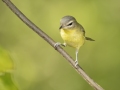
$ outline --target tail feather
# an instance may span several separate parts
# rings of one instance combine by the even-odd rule
[[[85,39],[91,41],[96,41],[94,39],[87,37],[85,37]]]

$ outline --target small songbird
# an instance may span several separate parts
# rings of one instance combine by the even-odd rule
[[[85,37],[85,31],[83,27],[81,27],[83,26],[79,24],[73,16],[64,16],[60,21],[60,29],[59,27],[60,31],[60,34],[62,38],[64,41],[64,43],[63,44],[59,43],[59,42],[54,45],[56,47],[59,45],[66,46],[67,45],[72,47],[76,49],[76,55],[75,66],[79,65],[78,64],[78,52],[81,46],[84,44],[85,40],[94,41],[96,41],[88,37]]]

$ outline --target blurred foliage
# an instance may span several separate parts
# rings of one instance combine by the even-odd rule
[[[11,73],[4,73],[4,75],[1,75],[0,78],[0,90],[18,90],[18,89],[12,79],[12,77]]]
[[[0,48],[0,90],[18,90],[18,89],[12,79],[12,73],[11,70],[12,72],[14,68],[13,68],[14,66],[13,62],[8,52],[1,47]]]
[[[119,90],[120,86],[119,87],[120,69],[120,59],[119,55],[120,51],[120,34],[119,36],[120,30],[120,17],[119,19],[120,14],[119,10],[120,10],[119,0],[68,0],[59,0],[61,1],[55,0],[50,0],[52,1],[46,0],[12,0],[13,3],[31,20],[38,26],[46,33],[57,42],[63,42],[59,34],[59,21],[63,16],[67,15],[71,15],[76,18],[78,22],[82,24],[86,31],[86,35],[96,40],[95,42],[86,42],[84,46],[80,48],[79,57],[79,63],[88,74],[89,75],[106,90]],[[47,43],[29,28],[11,12],[7,6],[2,2],[0,2],[0,26],[1,24],[0,31],[0,45],[4,46],[8,50],[14,59],[15,68],[14,75],[15,80],[17,85],[23,90],[93,90],[77,73],[64,59],[61,55],[57,52]],[[75,57],[75,50],[67,46],[65,49],[74,59]]]
[[[7,72],[12,71],[14,67],[13,62],[7,51],[0,47],[0,72],[1,74]]]

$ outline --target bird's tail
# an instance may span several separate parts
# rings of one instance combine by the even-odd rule
[[[91,41],[96,41],[94,39],[87,37],[85,37],[85,39]]]

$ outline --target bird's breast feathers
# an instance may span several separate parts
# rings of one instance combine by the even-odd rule
[[[84,33],[82,31],[78,30],[73,30],[75,29],[71,30],[65,30],[61,29],[60,32],[62,38],[66,44],[70,46],[75,48],[79,48],[84,44],[85,38]]]

